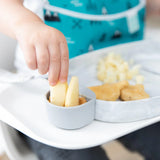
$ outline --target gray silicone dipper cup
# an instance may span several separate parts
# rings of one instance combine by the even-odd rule
[[[85,126],[89,124],[94,120],[95,116],[95,108],[96,98],[95,94],[91,90],[87,88],[82,88],[84,89],[80,89],[80,95],[85,97],[87,100],[87,102],[83,104],[78,106],[68,107],[57,106],[53,104],[52,104],[48,101],[50,94],[50,92],[47,93],[45,98],[48,115],[50,122],[59,128],[66,129],[77,129]]]

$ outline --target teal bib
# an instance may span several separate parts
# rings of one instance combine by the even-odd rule
[[[86,53],[90,51],[118,44],[123,43],[140,40],[143,39],[143,35],[145,22],[145,0],[67,0],[50,0],[45,4],[44,11],[44,18],[46,24],[59,30],[64,34],[67,40],[68,45],[69,49],[69,54],[70,58]]]

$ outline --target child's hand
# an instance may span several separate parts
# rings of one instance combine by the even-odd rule
[[[44,24],[42,20],[34,13],[23,6],[23,0],[0,0],[0,31],[12,37],[17,39],[23,51],[25,59],[27,64],[30,69],[38,69],[41,74],[45,74],[45,73],[49,72],[49,79],[50,85],[55,85],[59,79],[61,82],[65,82],[67,80],[69,63],[68,50],[67,43],[63,34],[59,31],[55,29]],[[11,19],[11,14],[13,16]]]
[[[36,21],[38,22],[27,22],[19,25],[16,30],[16,37],[19,42],[20,46],[22,49],[24,54],[25,60],[29,68],[33,70],[38,69],[39,73],[41,74],[45,74],[49,71],[49,79],[50,85],[55,85],[59,79],[61,82],[65,82],[67,80],[69,63],[68,49],[66,40],[63,34],[59,31],[53,28],[46,25],[42,22],[40,21]]]

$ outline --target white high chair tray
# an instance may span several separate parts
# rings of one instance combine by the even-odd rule
[[[51,146],[68,149],[79,149],[91,147],[103,144],[119,137],[127,134],[136,130],[157,122],[160,120],[160,115],[155,118],[136,122],[128,123],[106,123],[98,121],[94,121],[89,125],[83,128],[76,130],[66,130],[60,129],[51,124],[48,119],[45,106],[45,102],[43,100],[45,93],[49,90],[48,81],[41,79],[34,79],[36,80],[29,81],[25,83],[14,85],[7,85],[1,84],[0,103],[0,120],[1,120],[25,134],[36,140]],[[123,45],[118,48],[127,48],[138,44],[134,43],[136,44]],[[94,52],[93,55],[97,53],[100,54],[102,51],[107,53],[108,49],[104,49],[99,51]],[[70,75],[73,75],[78,71],[71,69]],[[85,83],[82,79],[80,79],[81,85]],[[84,73],[81,72],[80,75],[88,73],[84,71]],[[70,66],[72,66],[74,59],[73,59]],[[112,46],[111,50],[115,48]],[[89,81],[86,83],[90,85]],[[157,76],[157,82],[159,77]]]
[[[96,121],[89,125],[81,129],[75,130],[66,130],[60,129],[51,124],[48,120],[47,114],[45,108],[45,104],[43,100],[44,93],[48,90],[48,82],[44,80],[34,80],[24,84],[16,85],[11,86],[1,93],[0,98],[1,105],[0,108],[0,117],[2,121],[17,129],[23,133],[40,142],[56,147],[70,149],[77,149],[90,147],[102,144],[117,138],[128,133],[158,121],[160,117],[155,118],[150,120],[142,121],[131,123],[107,123]]]

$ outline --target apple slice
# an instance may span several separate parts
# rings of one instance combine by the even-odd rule
[[[66,83],[60,83],[60,81],[57,85],[52,87],[51,85],[50,90],[50,101],[51,103],[56,105],[59,106],[65,106],[65,102],[68,85],[66,81]]]
[[[66,96],[65,105],[67,107],[75,106],[79,105],[79,84],[78,77],[74,76],[75,77],[72,77],[68,88]]]

